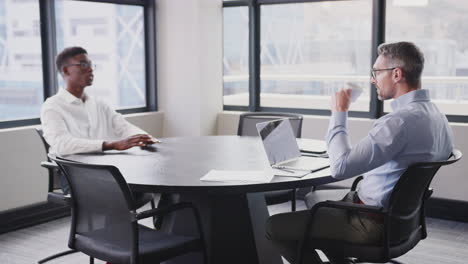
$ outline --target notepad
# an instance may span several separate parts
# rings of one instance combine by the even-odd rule
[[[270,170],[210,170],[207,174],[200,178],[201,181],[226,182],[270,182],[273,176],[273,172]]]
[[[326,143],[323,141],[308,139],[297,139],[298,145],[302,153],[322,154],[326,153],[327,148],[326,147]]]

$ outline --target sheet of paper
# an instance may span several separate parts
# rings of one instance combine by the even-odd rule
[[[245,170],[210,170],[207,174],[200,178],[201,181],[205,181],[228,182],[270,182],[273,176],[272,170],[257,170],[253,171]]]

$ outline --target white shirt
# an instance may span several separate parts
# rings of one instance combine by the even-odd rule
[[[390,194],[399,178],[409,165],[418,162],[444,160],[448,158],[453,149],[453,133],[444,114],[430,101],[428,90],[414,90],[399,97],[390,104],[394,111],[376,120],[368,135],[352,148],[347,131],[347,112],[334,112],[331,117],[329,129],[326,138],[331,165],[332,174],[335,178],[344,179],[363,174],[364,179],[359,183],[358,190],[359,198],[366,204],[387,207]]]
[[[119,140],[137,134],[145,134],[147,133],[126,121],[121,114],[117,113],[102,101],[84,94],[84,102],[70,93],[65,89],[60,89],[57,94],[47,99],[43,105],[41,111],[41,122],[45,140],[50,144],[50,153],[62,155],[91,152],[102,152],[102,145],[104,141],[108,141]]]

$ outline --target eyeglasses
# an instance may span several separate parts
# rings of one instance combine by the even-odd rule
[[[63,67],[72,66],[80,66],[81,69],[85,70],[90,68],[94,70],[95,68],[96,70],[96,65],[91,62],[79,62],[81,63],[69,64],[68,64]]]
[[[393,68],[377,69],[372,69],[371,74],[372,78],[375,79],[376,77],[376,72],[380,71],[393,70],[399,67],[393,67]]]

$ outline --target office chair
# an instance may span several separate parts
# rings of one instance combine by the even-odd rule
[[[421,240],[427,237],[424,208],[425,202],[432,194],[433,190],[429,187],[433,178],[440,167],[457,162],[462,157],[462,153],[458,150],[454,149],[450,157],[446,161],[416,163],[408,167],[396,184],[391,194],[388,208],[358,204],[340,201],[327,201],[318,203],[310,209],[310,217],[304,234],[309,233],[310,229],[313,225],[314,215],[320,208],[333,208],[343,210],[381,215],[383,219],[383,238],[382,242],[373,244],[361,244],[329,239],[307,239],[306,235],[303,238],[300,242],[296,263],[302,263],[303,253],[306,250],[312,250],[319,249],[325,252],[341,252],[343,257],[356,258],[355,263],[370,262],[383,263],[387,262],[400,263],[392,259],[401,256],[413,248]],[[360,175],[353,184],[352,191],[356,190],[357,183],[363,178]],[[328,191],[316,191],[316,193],[323,192]]]
[[[262,112],[252,112],[248,113],[244,113],[240,115],[237,136],[253,136],[258,137],[258,133],[256,128],[256,124],[262,122],[285,118],[289,118],[294,133],[297,139],[301,137],[302,125],[303,118],[301,114],[284,113]],[[296,210],[296,188],[291,190],[281,190],[265,192],[265,198],[267,205],[277,204],[286,202],[291,201],[291,210],[294,211]]]
[[[48,190],[47,201],[54,204],[65,206],[69,206],[67,197],[69,196],[61,191],[61,187],[59,182],[61,176],[59,167],[54,163],[50,159],[47,155],[47,160],[42,162],[41,161],[41,166],[48,170]],[[137,194],[136,196],[138,208],[150,202],[153,209],[155,206],[152,194]],[[71,254],[78,251],[72,249],[66,251],[60,252],[47,257],[38,261],[38,264],[41,264],[57,258],[63,256]],[[44,146],[46,153],[48,155],[50,146],[45,139],[41,128],[37,127],[36,131],[40,138]]]
[[[159,263],[180,255],[195,251],[202,251],[204,262],[207,263],[207,256],[203,233],[198,210],[190,203],[180,203],[136,213],[137,207],[130,188],[118,169],[114,166],[79,163],[51,156],[52,160],[56,162],[66,177],[70,185],[72,217],[68,247],[90,256],[90,262],[93,262],[95,258],[112,263],[128,263],[132,264]],[[181,236],[166,233],[138,224],[139,220],[157,215],[164,215],[181,209],[192,209],[200,237]]]
[[[47,161],[41,162],[41,166],[48,170],[48,190],[47,201],[59,205],[66,206],[70,206],[67,204],[66,195],[62,192],[54,191],[60,188],[58,183],[60,175],[59,174],[60,172],[58,166],[55,164],[47,157]],[[72,249],[68,250],[54,254],[38,261],[39,264],[41,264],[57,258],[63,256],[78,252],[76,250]],[[41,128],[36,128],[36,132],[37,132],[43,144],[47,155],[49,151],[49,144],[45,140],[43,136],[43,132]]]

